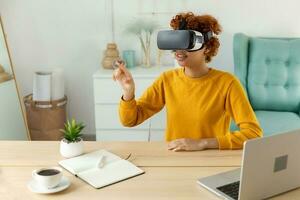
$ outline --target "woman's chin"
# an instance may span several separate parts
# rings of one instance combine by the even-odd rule
[[[186,66],[187,63],[185,61],[185,60],[180,61],[182,60],[177,60],[178,65],[182,66]]]

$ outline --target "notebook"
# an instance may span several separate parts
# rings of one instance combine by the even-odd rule
[[[64,168],[76,176],[80,178],[95,188],[100,188],[122,181],[144,173],[144,171],[136,166],[130,162],[121,158],[116,155],[105,150],[100,150],[93,152],[89,153],[76,157],[60,161],[59,164]],[[98,161],[103,157],[103,165],[100,167],[98,167]]]

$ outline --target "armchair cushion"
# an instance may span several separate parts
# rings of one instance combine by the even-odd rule
[[[300,50],[300,39],[279,39],[251,38],[249,44],[249,54],[247,84],[247,90],[249,98],[254,110],[263,110],[297,112],[299,111],[300,93]]]

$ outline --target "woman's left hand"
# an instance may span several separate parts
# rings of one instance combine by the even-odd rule
[[[213,138],[203,139],[197,140],[186,138],[180,138],[182,139],[177,139],[170,142],[169,141],[168,148],[169,150],[176,151],[199,151],[204,150],[210,148],[218,148],[218,143],[217,139]]]

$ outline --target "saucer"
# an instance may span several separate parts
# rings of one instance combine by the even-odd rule
[[[68,178],[64,176],[63,176],[61,181],[58,186],[57,186],[53,188],[45,188],[38,185],[36,181],[32,179],[32,181],[31,179],[27,185],[28,188],[31,192],[43,194],[49,194],[59,192],[69,187],[70,186],[70,182]]]

